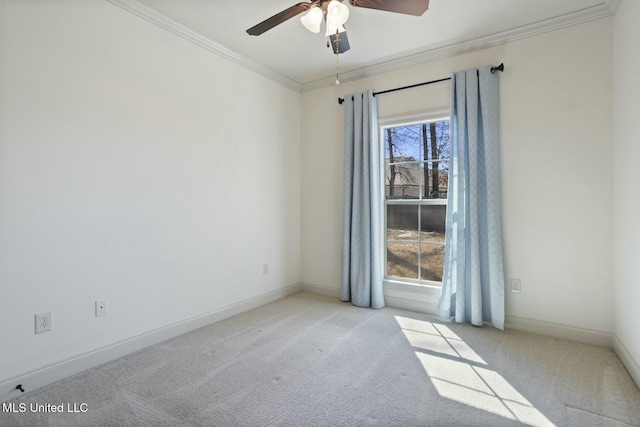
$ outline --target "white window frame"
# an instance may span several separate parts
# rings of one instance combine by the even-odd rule
[[[379,146],[381,162],[382,196],[383,223],[384,231],[384,277],[383,282],[385,290],[385,297],[389,296],[411,300],[420,300],[427,296],[427,302],[435,303],[440,294],[442,282],[420,279],[413,279],[387,275],[387,206],[389,201],[385,195],[385,138],[385,130],[389,128],[407,126],[432,122],[450,120],[450,111],[439,111],[433,113],[379,120]],[[398,199],[390,201],[392,205],[447,205],[447,199],[431,199],[409,200]],[[420,251],[418,251],[418,262],[420,262]]]

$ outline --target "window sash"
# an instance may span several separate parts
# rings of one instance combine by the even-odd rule
[[[423,284],[441,286],[441,281],[427,279],[423,278],[426,276],[422,258],[425,246],[436,246],[444,248],[446,242],[442,242],[422,238],[423,229],[422,226],[422,206],[447,206],[447,199],[390,199],[385,201],[384,206],[384,224],[385,238],[384,263],[385,267],[384,272],[384,276],[385,280],[391,280],[399,282],[405,281],[411,283]],[[414,206],[418,207],[416,214],[416,233],[419,239],[399,239],[389,238],[388,215],[388,206]],[[394,275],[390,275],[388,270],[389,266],[387,257],[390,244],[411,244],[416,246],[417,254],[416,265],[417,269],[415,273],[418,278]]]
[[[384,266],[384,278],[385,282],[404,283],[441,287],[443,282],[426,279],[418,279],[402,276],[395,276],[389,275],[387,254],[389,243],[394,244],[409,243],[417,246],[418,264],[417,276],[423,270],[422,259],[423,246],[430,246],[445,247],[445,242],[426,240],[421,239],[422,223],[421,206],[447,206],[447,198],[423,198],[423,191],[422,186],[426,183],[420,183],[419,198],[408,199],[402,198],[389,198],[384,194],[383,202],[384,216]],[[388,206],[419,206],[417,222],[418,239],[409,239],[403,240],[389,239],[388,216]],[[419,165],[420,169],[443,162],[449,162],[451,158],[422,159],[407,161],[398,161],[390,162],[383,153],[383,159],[381,166],[385,171],[383,178],[389,166],[398,166]],[[448,121],[449,117],[438,115],[410,123],[398,121],[394,123],[386,123],[380,126],[380,148],[384,153],[385,147],[385,132],[387,128],[443,121]],[[386,188],[386,183],[382,188]]]

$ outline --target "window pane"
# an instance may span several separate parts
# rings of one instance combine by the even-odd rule
[[[445,159],[450,157],[449,135],[450,125],[449,120],[430,123],[425,125],[424,134],[426,135],[424,148],[425,154],[425,159],[432,160]]]
[[[421,240],[423,242],[433,242],[444,243],[444,236],[446,224],[446,205],[425,205],[421,207],[421,233],[422,231]]]
[[[415,205],[387,205],[387,240],[405,240],[418,241],[418,218],[419,206]]]
[[[430,280],[440,282],[442,281],[444,260],[444,252],[445,248],[444,245],[432,244],[421,244],[421,279],[426,280]]]
[[[438,198],[447,198],[448,187],[449,169],[449,161],[441,161],[436,163],[437,165],[439,182],[438,186],[439,190]]]
[[[387,164],[385,167],[385,193],[387,198],[392,199],[415,199],[419,198],[422,175],[421,164],[417,162],[415,163]]]
[[[414,279],[418,279],[418,243],[408,243],[388,242],[387,247],[387,275]]]
[[[439,161],[437,162],[427,162],[425,165],[425,198],[447,198],[448,182],[448,161]]]
[[[392,162],[396,162],[417,161],[422,159],[421,150],[421,137],[419,125],[412,125],[393,128],[388,128],[384,130],[385,159],[387,163]]]
[[[390,276],[397,276],[418,279],[418,218],[419,206],[415,205],[387,205],[387,274]]]
[[[385,158],[387,162],[398,162],[402,156],[402,148],[399,143],[398,139],[398,133],[396,128],[385,129],[384,137],[385,153]]]

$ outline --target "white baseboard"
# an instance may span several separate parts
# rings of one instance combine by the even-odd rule
[[[289,286],[271,291],[237,302],[210,312],[145,333],[41,367],[18,375],[0,382],[0,403],[22,395],[15,387],[20,383],[26,392],[32,391],[62,379],[142,349],[246,311],[277,300],[301,291],[304,287],[299,282]]]
[[[320,285],[308,283],[302,283],[302,291],[331,297],[340,298],[340,289],[323,285]]]
[[[579,342],[611,348],[613,344],[613,334],[605,332],[581,328],[560,324],[513,316],[505,316],[505,329],[515,330]],[[439,317],[437,307],[439,290],[432,287],[400,285],[391,281],[386,281],[384,285],[384,291],[385,305],[388,307],[406,310],[433,316],[440,321],[447,322]],[[340,294],[340,289],[328,286],[308,283],[302,283],[302,291],[338,298]]]
[[[640,364],[633,357],[618,337],[615,334],[613,337],[613,348],[614,350],[633,379],[638,387],[640,388]]]
[[[509,329],[531,333],[594,345],[612,348],[612,342],[613,334],[605,332],[574,327],[561,324],[511,316],[505,316],[505,329]]]

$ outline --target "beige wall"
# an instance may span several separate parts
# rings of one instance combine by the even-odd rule
[[[337,104],[337,97],[367,89],[382,90],[450,76],[452,71],[483,65],[505,63],[506,69],[501,78],[501,139],[504,253],[506,278],[522,279],[522,294],[507,293],[506,315],[613,333],[612,242],[612,19],[606,19],[486,49],[302,94],[302,276],[305,283],[322,287],[330,292],[340,286],[340,263],[342,195],[342,107]],[[386,118],[448,108],[449,84],[445,84],[379,96],[380,116]]]
[[[0,1],[0,305],[3,342],[0,354],[0,381],[197,317],[300,281],[300,95],[202,49],[103,0],[63,1],[5,1]],[[51,310],[54,331],[34,336],[34,314]],[[94,300],[108,300],[108,316],[94,317]],[[262,263],[269,263],[269,275],[262,276]]]
[[[339,288],[342,217],[342,107],[336,103],[338,96],[368,89],[381,90],[449,76],[454,70],[504,62],[508,68],[501,76],[501,135],[505,276],[522,279],[522,294],[507,293],[507,315],[616,334],[636,360],[640,360],[637,255],[640,237],[636,223],[638,168],[638,86],[631,75],[640,68],[633,43],[640,36],[634,18],[640,13],[637,2],[624,0],[615,18],[615,62],[613,56],[613,19],[603,20],[299,95],[191,44],[102,0],[59,3],[0,0],[0,292],[0,323],[6,325],[4,341],[21,352],[1,352],[0,381],[92,351],[302,281],[333,292]],[[379,96],[380,119],[448,110],[449,83]],[[55,331],[37,336],[33,335],[33,314],[51,309]],[[108,299],[109,316],[97,320],[93,315],[93,301]],[[261,275],[264,262],[269,262],[269,276]],[[615,263],[612,255],[615,218]],[[615,264],[615,302],[612,282]]]
[[[624,0],[615,16],[614,51],[614,183],[613,191],[614,201],[615,331],[616,335],[634,360],[634,369],[627,364],[629,371],[635,375],[636,382],[640,384],[640,264],[639,260],[640,248],[640,227],[638,219],[640,215],[640,168],[638,164],[640,157],[640,81],[637,77],[640,73],[640,59],[637,43],[640,38],[640,28],[638,24],[640,16],[640,2],[632,0]]]

